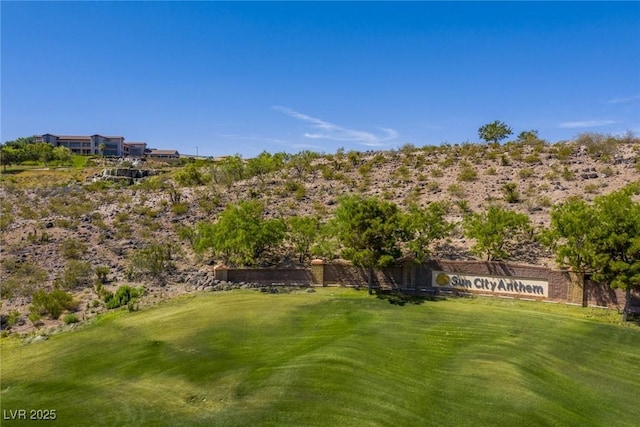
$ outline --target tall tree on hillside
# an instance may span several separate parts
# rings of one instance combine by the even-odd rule
[[[512,134],[512,129],[505,123],[497,120],[495,121],[481,126],[478,130],[479,137],[488,143],[492,142],[497,145],[502,140]]]
[[[528,131],[523,131],[518,134],[517,137],[518,142],[520,142],[526,144],[533,144],[537,143],[541,141],[538,135],[538,131],[536,130],[530,130]]]
[[[342,256],[347,259],[352,261],[354,265],[368,268],[368,292],[372,295],[373,270],[390,264],[400,253],[398,246],[399,239],[402,235],[400,210],[395,204],[372,197],[365,198],[358,195],[341,197],[333,221],[334,232],[343,247]]]
[[[527,215],[504,209],[495,205],[491,205],[485,212],[479,213],[473,213],[466,216],[462,223],[465,236],[476,240],[476,242],[471,248],[472,253],[484,257],[488,261],[508,258],[509,254],[506,248],[507,244],[520,236],[530,228],[530,220]]]

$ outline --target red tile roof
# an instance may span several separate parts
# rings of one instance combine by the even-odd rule
[[[91,137],[86,136],[82,136],[62,135],[53,135],[55,136],[60,140],[79,140],[90,141],[91,139]]]

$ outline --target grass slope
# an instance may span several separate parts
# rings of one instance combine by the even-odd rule
[[[501,301],[455,300],[400,306],[350,290],[323,289],[313,294],[266,295],[248,291],[180,298],[142,312],[111,314],[76,332],[53,335],[48,341],[32,344],[3,343],[1,404],[3,411],[22,409],[57,409],[57,420],[47,425],[201,425],[214,426],[274,425],[438,426],[481,425],[530,425],[633,426],[640,418],[637,400],[640,379],[636,370],[640,363],[640,330],[578,318],[585,312],[571,307]],[[21,425],[19,421],[4,421],[1,425]]]

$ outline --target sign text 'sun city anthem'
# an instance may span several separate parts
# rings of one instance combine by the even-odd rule
[[[488,293],[515,294],[536,297],[548,297],[548,281],[543,279],[521,278],[502,276],[472,275],[439,271],[432,271],[432,287],[447,287]]]

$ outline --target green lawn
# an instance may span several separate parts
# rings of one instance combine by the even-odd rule
[[[53,335],[47,342],[20,344],[5,340],[2,344],[1,413],[19,409],[56,409],[57,420],[45,425],[84,426],[112,425],[301,426],[462,426],[521,426],[526,425],[637,426],[640,419],[640,327],[607,323],[587,316],[604,316],[586,309],[538,303],[476,299],[439,301],[399,306],[354,290],[322,289],[318,293],[265,294],[249,291],[208,294],[181,298],[136,313],[120,312],[108,315],[77,331]],[[21,425],[18,421],[3,420],[2,426]]]

